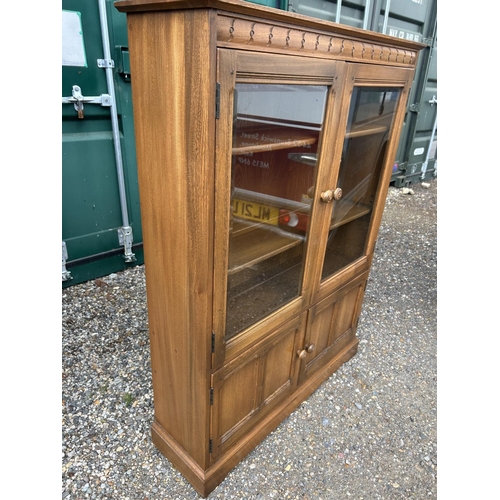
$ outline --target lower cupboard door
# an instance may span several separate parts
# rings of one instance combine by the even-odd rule
[[[296,352],[303,343],[305,320],[305,313],[285,325],[263,342],[226,365],[212,375],[213,404],[212,409],[212,449],[211,460],[216,459],[218,455],[247,435],[279,403],[292,393],[297,384],[300,360]]]
[[[307,324],[305,346],[304,362],[301,367],[300,382],[306,379],[328,363],[344,349],[355,340],[356,328],[361,309],[367,277],[367,273],[364,273],[328,296],[310,309]]]

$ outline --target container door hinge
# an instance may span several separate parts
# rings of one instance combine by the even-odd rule
[[[211,352],[214,353],[215,353],[215,332],[212,332],[211,337]]]
[[[213,405],[214,389],[212,386],[210,389],[210,405]]]
[[[209,440],[209,453],[211,454],[213,451],[213,441],[211,437]]]
[[[73,279],[71,275],[71,272],[66,269],[66,262],[68,258],[68,254],[66,244],[63,240],[62,245],[62,281],[67,281]]]
[[[418,113],[420,108],[420,103],[413,103],[415,104],[411,104],[408,109],[409,109],[410,112]]]
[[[124,226],[118,229],[118,237],[119,245],[124,247],[124,258],[126,263],[135,262],[136,260],[135,254],[132,251],[133,235],[131,226]]]
[[[216,100],[215,115],[216,119],[219,119],[220,117],[220,84],[218,81],[216,84]]]

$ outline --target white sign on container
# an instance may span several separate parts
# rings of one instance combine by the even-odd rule
[[[80,12],[62,10],[62,66],[68,66],[87,67],[87,64]]]

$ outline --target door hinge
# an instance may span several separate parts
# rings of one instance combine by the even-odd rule
[[[213,451],[213,442],[211,437],[209,440],[209,453],[211,454]]]
[[[413,103],[415,104],[411,104],[408,109],[409,109],[410,112],[413,112],[418,113],[420,109],[420,103]]]
[[[216,119],[219,119],[220,115],[220,84],[218,81],[216,84],[216,98],[215,111],[215,115]]]
[[[212,332],[211,341],[211,352],[214,353],[215,353],[215,332]]]
[[[65,281],[72,280],[71,272],[66,269],[66,263],[68,259],[68,255],[66,243],[63,240],[62,245],[62,281]]]
[[[119,245],[124,247],[125,253],[124,251],[124,256],[125,262],[129,263],[137,261],[135,254],[132,252],[133,236],[132,228],[129,226],[124,226],[117,229],[118,235],[118,239]]]
[[[210,389],[210,405],[213,405],[214,389],[212,386]]]

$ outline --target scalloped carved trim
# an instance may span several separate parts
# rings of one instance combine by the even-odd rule
[[[262,20],[253,20],[218,14],[217,19],[217,41],[222,44],[248,48],[249,46],[298,53],[315,53],[319,56],[355,60],[366,62],[386,62],[408,66],[415,66],[417,52],[400,48],[371,43],[364,41],[343,37],[339,35],[299,29],[268,23]]]

